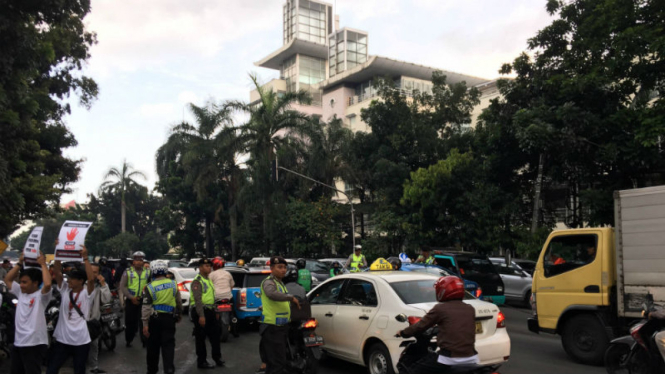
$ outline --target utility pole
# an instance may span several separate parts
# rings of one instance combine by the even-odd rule
[[[351,197],[344,192],[334,187],[319,181],[307,176],[283,167],[279,166],[275,163],[273,165],[273,177],[277,180],[278,176],[277,169],[285,171],[323,186],[342,194],[347,197],[349,204],[351,208],[351,215],[352,233],[351,231],[353,249],[355,246],[355,213]]]
[[[544,153],[539,154],[539,162],[537,178],[535,183],[534,190],[534,202],[532,219],[531,234],[535,233],[538,227],[538,222],[539,216],[542,184],[544,163]]]

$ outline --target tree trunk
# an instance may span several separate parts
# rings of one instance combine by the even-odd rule
[[[205,230],[206,250],[208,258],[210,258],[214,257],[214,252],[212,236],[211,231],[212,221],[210,217],[206,216],[205,223]]]
[[[535,233],[538,227],[539,213],[540,208],[541,192],[543,175],[544,161],[544,155],[542,152],[539,157],[539,161],[538,172],[535,184],[534,185],[534,200],[532,220],[531,233]]]

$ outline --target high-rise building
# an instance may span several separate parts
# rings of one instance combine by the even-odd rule
[[[311,0],[287,0],[283,8],[283,46],[259,61],[255,65],[279,71],[280,77],[265,84],[265,88],[271,88],[278,93],[305,90],[312,95],[312,105],[295,105],[294,109],[327,121],[335,115],[344,121],[345,125],[355,131],[370,131],[360,118],[361,109],[368,107],[378,90],[371,85],[375,77],[393,77],[398,89],[410,96],[414,91],[431,92],[432,87],[431,78],[434,71],[442,71],[450,84],[465,81],[470,88],[474,86],[481,90],[481,104],[474,109],[472,127],[480,113],[498,93],[495,81],[398,60],[369,54],[369,36],[367,32],[350,28],[339,28],[338,21],[334,19],[332,5],[321,1]],[[254,103],[260,98],[255,90],[250,93],[250,102]]]

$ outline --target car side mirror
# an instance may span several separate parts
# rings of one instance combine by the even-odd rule
[[[402,314],[397,315],[395,318],[397,321],[403,323],[408,321],[408,319],[406,315],[402,313]]]

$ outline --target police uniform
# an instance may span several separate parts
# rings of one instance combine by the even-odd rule
[[[261,287],[262,314],[260,332],[261,336],[260,351],[262,359],[266,364],[266,374],[281,373],[287,373],[287,348],[288,326],[290,319],[290,302],[295,297],[287,293],[287,289],[280,279],[276,279],[272,274],[262,282]],[[272,257],[270,261],[271,266],[282,264],[287,265],[286,261],[280,257]]]
[[[208,278],[198,274],[191,284],[190,301],[190,313],[191,319],[194,324],[194,333],[196,344],[197,363],[200,368],[211,368],[215,367],[207,362],[206,337],[210,340],[212,357],[218,367],[223,365],[220,342],[220,327],[214,309],[215,304],[214,287],[212,281]],[[211,260],[204,259],[199,262],[199,266],[207,264],[212,265]],[[205,317],[205,327],[200,326],[199,321],[200,316]]]
[[[165,374],[175,374],[174,358],[176,323],[180,318],[182,311],[181,297],[175,282],[163,276],[161,276],[144,287],[143,298],[142,317],[144,325],[147,324],[149,333],[147,344],[147,374],[154,374],[158,373],[160,350],[163,358],[163,370]]]
[[[124,295],[128,298],[137,296],[140,301],[143,290],[150,280],[150,272],[146,269],[142,269],[140,273],[136,271],[133,267],[129,267],[126,271],[121,280],[121,289]],[[131,344],[139,328],[139,324],[141,313],[141,305],[134,305],[131,301],[127,300],[125,303],[125,323],[126,327],[125,332],[125,339],[128,347]]]

